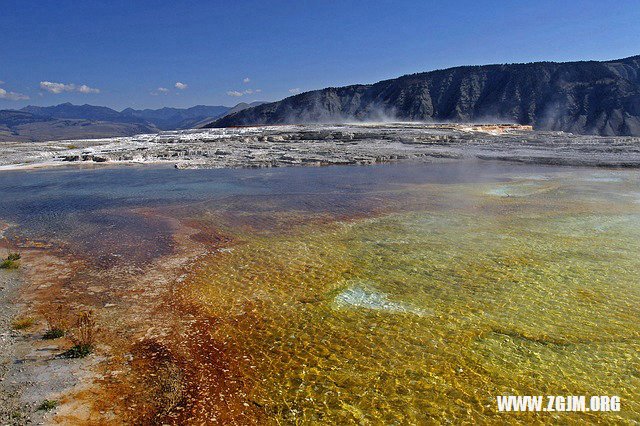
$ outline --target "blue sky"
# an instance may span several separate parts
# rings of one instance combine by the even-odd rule
[[[233,105],[241,101],[278,100],[295,92],[358,83],[369,83],[406,74],[459,65],[539,61],[604,60],[640,54],[640,4],[632,1],[437,1],[239,1],[147,1],[143,0],[67,1],[0,0],[0,108],[19,108],[28,104],[49,105],[67,102],[110,106],[114,108],[210,105]]]

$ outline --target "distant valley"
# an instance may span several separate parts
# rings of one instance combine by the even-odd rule
[[[28,106],[18,110],[0,110],[0,141],[15,141],[15,142],[95,138],[127,136],[143,133],[154,133],[164,130],[176,130],[200,127],[229,113],[234,113],[250,107],[259,105],[263,102],[241,103],[233,107],[200,105],[185,109],[177,108],[146,109],[140,110],[129,108],[119,111],[103,106],[63,104],[48,107]]]

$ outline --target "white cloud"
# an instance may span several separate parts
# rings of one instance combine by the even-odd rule
[[[228,96],[239,97],[246,95],[249,95],[262,92],[262,90],[260,89],[253,89],[249,88],[242,91],[235,90],[227,91],[226,93]]]
[[[57,94],[64,92],[77,92],[85,94],[91,94],[100,93],[100,90],[96,88],[92,88],[84,84],[80,85],[58,83],[46,81],[42,81],[40,84],[40,88],[50,93]]]
[[[92,88],[86,85],[80,85],[77,89],[78,92],[87,94],[92,93],[100,93],[100,90],[96,88]]]
[[[175,84],[175,88],[180,89],[178,90],[183,90],[187,88],[188,86],[187,84],[180,82],[176,82]]]
[[[248,77],[246,77],[242,80],[243,82],[244,83],[248,83],[252,80]]]
[[[13,101],[20,100],[25,100],[29,99],[29,96],[20,93],[12,92],[8,92],[5,90],[0,88],[0,99],[13,100]]]
[[[169,91],[169,89],[162,87],[158,87],[158,88],[150,92],[150,94],[155,96],[161,94],[167,94]]]
[[[64,91],[71,91],[73,85],[67,85],[60,83],[56,83],[47,81],[44,81],[40,82],[40,88],[51,93],[58,94]]]
[[[300,88],[291,88],[290,90],[289,88],[289,93],[293,94],[297,94],[301,92]]]

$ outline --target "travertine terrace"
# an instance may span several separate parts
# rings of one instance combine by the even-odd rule
[[[325,125],[318,124],[246,127],[175,131],[129,137],[73,141],[4,143],[0,167],[13,168],[58,165],[76,163],[168,163],[180,168],[249,168],[362,164],[402,162],[428,162],[464,159],[499,160],[546,164],[634,167],[640,166],[640,138],[586,136],[560,132],[545,132],[532,130],[530,126],[486,124],[360,123]]]

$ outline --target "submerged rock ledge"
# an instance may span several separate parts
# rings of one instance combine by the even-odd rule
[[[255,168],[295,166],[354,165],[400,162],[428,162],[458,159],[500,160],[542,164],[577,165],[612,167],[640,167],[640,137],[605,137],[577,135],[561,132],[535,131],[528,126],[506,125],[395,123],[372,124],[298,125],[247,127],[175,131],[126,137],[73,141],[1,143],[0,168],[5,169],[79,163],[168,163],[180,168]]]

